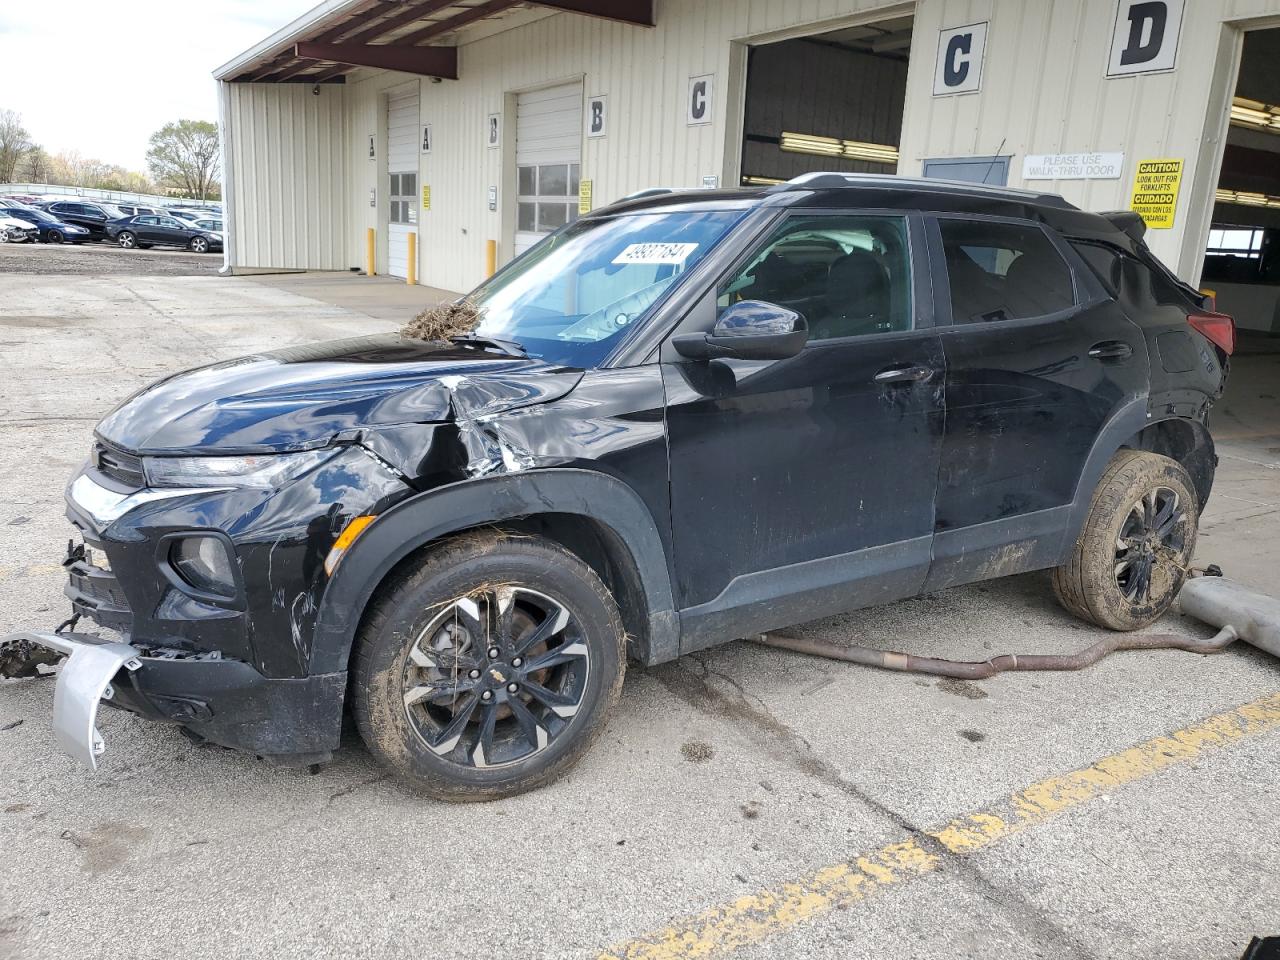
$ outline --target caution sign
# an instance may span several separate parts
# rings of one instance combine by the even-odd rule
[[[592,208],[593,196],[593,185],[591,180],[584,179],[580,180],[578,200],[579,198],[578,210],[579,214],[584,214],[590,212]]]
[[[423,185],[422,190],[422,206],[423,210],[430,210],[431,204],[431,187],[428,185]]]
[[[1184,160],[1180,159],[1157,159],[1138,161],[1129,209],[1139,214],[1150,229],[1170,229],[1173,225]]]

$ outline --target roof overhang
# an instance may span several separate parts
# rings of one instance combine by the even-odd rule
[[[516,10],[535,8],[596,17],[648,28],[655,25],[654,0],[423,0],[328,0],[214,71],[215,79],[232,82],[289,82],[322,83],[342,82],[351,69],[369,67],[456,80],[457,76],[456,46],[465,40],[465,29],[477,23],[510,17]]]

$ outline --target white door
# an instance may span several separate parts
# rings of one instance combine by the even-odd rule
[[[517,180],[517,228],[514,249],[517,256],[547,234],[577,217],[582,123],[582,87],[577,83],[520,94],[517,103],[516,144]]]
[[[408,235],[417,229],[418,120],[419,116],[418,94],[416,89],[408,93],[390,95],[387,100],[388,166],[389,181],[386,190],[390,205],[387,242],[389,275],[407,278],[408,252]]]

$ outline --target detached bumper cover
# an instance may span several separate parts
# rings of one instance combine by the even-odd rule
[[[123,669],[132,673],[142,667],[140,651],[128,644],[105,642],[89,635],[21,632],[0,638],[0,643],[25,640],[68,655],[57,677],[54,701],[53,726],[57,740],[64,752],[96,771],[97,757],[105,751],[105,744],[95,724],[100,703],[115,696],[112,680]]]
[[[58,742],[64,751],[93,770],[106,747],[95,723],[102,702],[152,720],[175,723],[216,744],[280,760],[327,754],[339,745],[346,672],[291,678],[266,678],[247,662],[210,655],[178,656],[151,654],[127,643],[112,643],[91,634],[23,632],[0,637],[0,644],[24,640],[67,655],[56,681],[53,724]]]

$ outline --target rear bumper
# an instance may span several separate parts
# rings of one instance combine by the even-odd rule
[[[324,757],[338,746],[346,672],[293,679],[266,678],[245,661],[223,659],[215,655],[149,656],[128,643],[113,643],[89,634],[23,631],[0,638],[0,643],[23,640],[66,654],[54,694],[53,725],[57,741],[64,751],[93,770],[106,747],[95,723],[102,702],[153,720],[176,723],[210,742],[275,759],[304,762]]]

